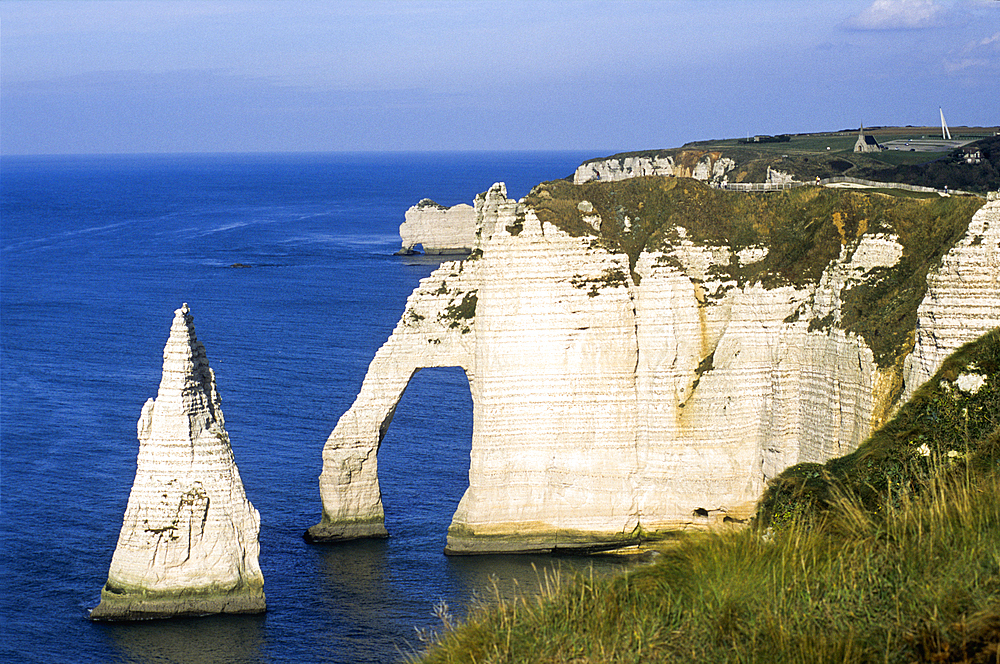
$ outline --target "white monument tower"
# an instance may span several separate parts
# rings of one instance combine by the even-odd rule
[[[942,139],[951,140],[952,138],[950,132],[948,128],[943,114],[943,110],[939,107],[941,121],[942,131]]]

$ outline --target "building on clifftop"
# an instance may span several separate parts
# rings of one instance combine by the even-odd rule
[[[886,149],[878,143],[874,136],[864,133],[863,124],[862,124],[859,130],[858,138],[853,151],[856,152],[878,152]]]

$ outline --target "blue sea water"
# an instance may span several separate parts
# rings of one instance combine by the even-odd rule
[[[424,370],[410,383],[378,455],[389,540],[310,546],[301,533],[320,518],[318,486],[322,446],[339,417],[351,405],[376,349],[387,339],[412,288],[438,265],[436,258],[394,256],[405,209],[425,197],[446,205],[468,202],[496,181],[506,181],[510,196],[519,197],[540,181],[566,177],[591,153],[442,153],[438,154],[353,154],[7,157],[0,159],[0,577],[2,585],[0,660],[8,662],[393,662],[420,646],[415,630],[439,626],[432,607],[444,600],[458,616],[474,598],[532,588],[546,568],[586,566],[586,561],[533,556],[450,558],[442,554],[449,520],[467,484],[472,401],[461,369]],[[116,624],[91,624],[86,613],[99,601],[135,471],[136,424],[142,404],[156,393],[172,313],[187,301],[217,379],[227,426],[248,497],[262,514],[261,559],[268,605],[267,614]]]

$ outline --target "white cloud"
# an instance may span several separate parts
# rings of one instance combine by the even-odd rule
[[[948,73],[961,72],[972,69],[996,69],[1000,58],[1000,31],[992,35],[979,40],[968,43],[960,52],[954,54],[945,61],[945,68]]]
[[[984,38],[978,42],[975,42],[968,47],[969,50],[989,48],[995,52],[1000,46],[1000,31],[991,36]]]
[[[941,26],[944,21],[945,8],[931,0],[875,0],[870,6],[845,22],[845,27],[861,30],[882,30],[915,29]]]

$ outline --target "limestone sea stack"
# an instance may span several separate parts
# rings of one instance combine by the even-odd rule
[[[139,448],[136,474],[100,604],[91,613],[92,620],[131,620],[220,613],[257,613],[265,611],[263,576],[258,563],[260,514],[247,499],[230,445],[213,372],[208,363],[204,347],[198,340],[186,302],[175,314],[164,352],[163,372],[157,398],[146,401],[138,423]]]

